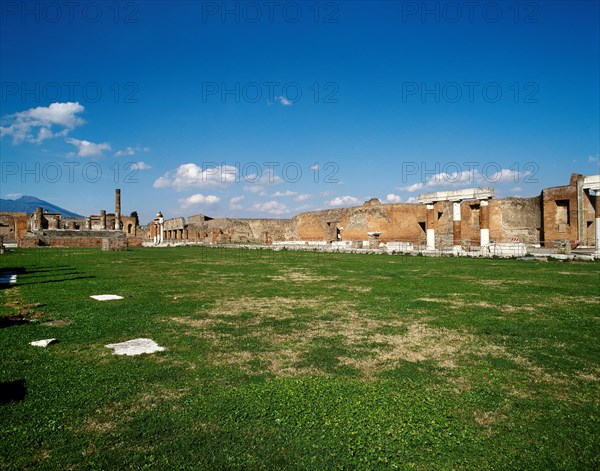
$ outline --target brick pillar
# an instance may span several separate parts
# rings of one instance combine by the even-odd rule
[[[426,226],[426,239],[427,241],[426,246],[426,250],[435,250],[435,231],[434,227],[435,223],[434,206],[433,204],[427,204],[426,207],[427,211]]]
[[[480,203],[480,246],[484,246],[489,244],[490,240],[489,233],[489,204],[487,200],[481,200]]]

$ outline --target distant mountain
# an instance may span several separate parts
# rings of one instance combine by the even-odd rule
[[[72,217],[81,218],[82,216],[59,207],[51,203],[32,196],[22,196],[19,198],[14,200],[6,199],[0,199],[0,212],[19,212],[34,213],[37,207],[42,207],[44,211],[59,213],[66,217]]]

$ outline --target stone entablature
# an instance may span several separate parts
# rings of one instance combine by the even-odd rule
[[[466,200],[479,200],[490,199],[496,195],[492,187],[479,187],[470,189],[446,191],[427,193],[419,195],[418,200],[419,203],[430,204],[441,201],[445,201],[458,202]]]

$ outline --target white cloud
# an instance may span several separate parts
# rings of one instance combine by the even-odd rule
[[[192,206],[201,205],[213,205],[219,203],[220,199],[219,197],[214,195],[209,195],[195,194],[185,198],[178,199],[181,209],[185,209]]]
[[[133,164],[134,168],[135,168],[138,170],[147,170],[152,168],[151,166],[142,161],[141,161]]]
[[[309,165],[309,170],[314,171],[320,170],[318,169],[320,168],[318,164],[314,164],[310,166]]]
[[[293,198],[294,200],[299,202],[308,200],[309,199],[312,197],[310,194],[299,194]]]
[[[165,188],[172,187],[177,191],[181,191],[190,188],[208,186],[218,186],[239,181],[238,167],[225,165],[217,166],[207,166],[203,168],[193,163],[181,164],[174,172],[167,172],[156,180],[153,185],[156,188]]]
[[[398,188],[401,190],[412,192],[431,188],[444,187],[449,188],[471,186],[493,185],[503,183],[517,183],[523,179],[531,175],[530,171],[521,172],[510,169],[499,169],[498,171],[484,175],[476,169],[466,170],[448,173],[442,172],[435,174],[428,178],[423,182],[418,182],[409,186]]]
[[[151,149],[148,147],[141,147],[137,146],[135,147],[127,146],[125,149],[119,150],[113,155],[116,157],[127,156],[131,156],[141,152],[149,152]]]
[[[0,127],[0,136],[12,136],[14,145],[25,141],[37,143],[53,137],[59,137],[67,135],[71,130],[85,123],[85,121],[77,115],[84,111],[84,107],[78,103],[69,102],[65,103],[60,103],[56,102],[51,104],[47,107],[39,107],[33,108],[7,116],[3,119],[10,125]],[[54,127],[61,128],[54,132]]]
[[[285,106],[290,106],[294,103],[292,101],[283,96],[276,97],[282,105]]]
[[[89,141],[72,138],[67,138],[66,142],[75,146],[78,150],[77,155],[80,157],[103,157],[103,151],[111,150],[110,144],[106,143],[97,144]]]
[[[264,187],[260,185],[250,185],[244,187],[244,191],[255,194],[257,194],[260,196],[265,196],[266,192]]]
[[[511,182],[517,183],[520,178],[530,175],[531,172],[525,172],[521,173],[517,171],[510,169],[502,169],[490,176],[486,179],[491,183]]]
[[[391,193],[386,195],[386,202],[391,203],[399,203],[403,200],[402,199],[399,195],[396,195]]]
[[[272,196],[277,197],[289,197],[294,196],[298,193],[291,191],[288,190],[284,192],[279,191],[275,192]]]
[[[402,189],[409,192],[412,192],[420,190],[425,186],[423,183],[419,182],[406,187],[400,188]]]
[[[327,203],[331,206],[344,206],[357,203],[358,199],[354,197],[350,196],[343,196],[341,197],[336,197]]]
[[[244,206],[240,203],[246,198],[243,196],[238,196],[230,198],[229,203],[229,208],[235,210],[245,209],[244,208]]]
[[[256,203],[252,205],[251,210],[263,213],[266,213],[274,215],[279,215],[286,214],[290,213],[290,211],[285,204],[272,200],[267,202],[261,203]]]
[[[597,156],[595,157],[591,155],[589,155],[588,158],[588,162],[591,163],[599,163],[600,161],[600,156]]]
[[[7,194],[3,197],[6,199],[14,200],[18,199],[23,196],[21,193],[9,193],[11,194]]]
[[[418,199],[415,197],[410,197],[407,199],[407,203],[414,203],[418,202]]]

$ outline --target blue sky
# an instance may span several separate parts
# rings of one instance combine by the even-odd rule
[[[160,2],[2,2],[0,13],[1,196],[33,195],[82,214],[98,214],[100,209],[113,210],[113,188],[121,187],[124,213],[137,210],[145,223],[160,209],[167,218],[202,213],[214,216],[249,217],[290,217],[302,211],[356,205],[374,196],[385,202],[411,202],[422,192],[493,185],[498,196],[535,196],[545,187],[567,184],[571,173],[599,174],[600,138],[600,2],[420,2],[393,1],[293,2]]]

